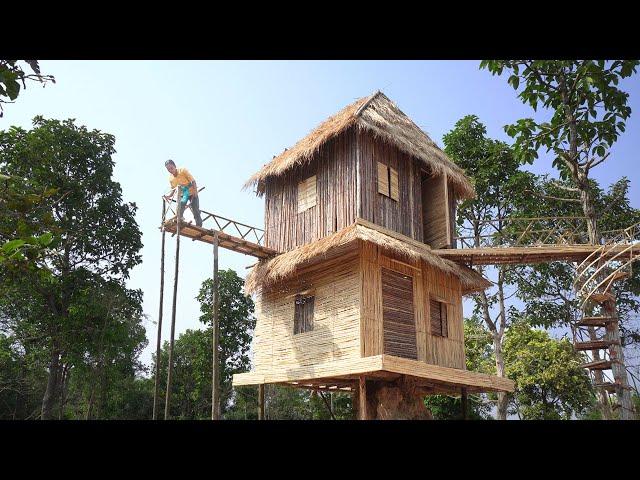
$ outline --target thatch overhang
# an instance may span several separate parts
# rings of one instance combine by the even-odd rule
[[[247,276],[245,283],[245,291],[250,294],[269,289],[297,274],[300,269],[344,255],[357,249],[359,241],[369,242],[377,245],[390,254],[411,261],[423,260],[429,265],[441,271],[456,276],[461,282],[463,295],[481,291],[491,286],[491,282],[472,269],[442,258],[432,252],[430,247],[403,235],[388,230],[358,218],[355,223],[331,235],[268,259],[259,261]]]
[[[280,176],[295,167],[310,162],[322,145],[352,127],[361,130],[368,131],[404,152],[422,161],[430,170],[439,175],[446,174],[453,187],[458,199],[475,198],[475,191],[473,185],[460,167],[453,163],[428,135],[423,131],[388,98],[379,91],[370,96],[359,99],[325,121],[290,149],[286,150],[263,167],[246,182],[244,188],[256,187],[258,195],[264,194],[265,182],[268,178]]]

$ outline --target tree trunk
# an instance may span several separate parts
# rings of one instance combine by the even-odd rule
[[[493,335],[494,342],[494,346],[496,369],[497,376],[503,378],[505,377],[504,358],[502,348],[502,335]],[[497,405],[496,420],[507,420],[507,413],[508,397],[506,392],[500,392],[496,395],[498,400]]]
[[[569,126],[569,146],[568,157],[563,158],[580,193],[580,200],[584,216],[586,217],[589,240],[592,245],[599,245],[601,241],[597,226],[597,217],[592,198],[588,177],[588,172],[585,168],[580,166],[578,159],[579,155],[578,148],[579,140],[577,130],[577,121],[566,84],[563,72],[558,79],[558,83],[564,107],[564,114]],[[610,356],[616,358],[615,367],[613,371],[615,382],[620,386],[615,390],[621,407],[621,419],[634,419],[630,390],[627,388],[628,382],[621,345],[615,345],[610,350]],[[612,418],[606,391],[600,389],[599,394],[599,406],[604,419]],[[618,321],[607,329],[606,337],[619,343],[620,339]],[[603,383],[603,373],[598,370],[593,373],[597,383]],[[591,338],[595,337],[595,331],[594,327],[589,327],[589,334]],[[593,357],[595,361],[600,358],[599,352],[593,350]],[[609,307],[609,309],[615,309],[615,305]]]
[[[56,397],[57,399],[58,386],[60,378],[60,353],[55,343],[52,347],[48,374],[47,385],[42,403],[41,416],[41,420],[48,420],[53,418],[53,410]]]
[[[357,419],[364,420],[430,420],[434,418],[424,404],[424,393],[410,380],[405,377],[402,377],[396,381],[392,382],[385,381],[361,380],[361,388],[356,390],[352,401]]]

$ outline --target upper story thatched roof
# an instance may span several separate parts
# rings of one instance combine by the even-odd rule
[[[446,174],[453,185],[457,198],[472,198],[476,195],[474,188],[462,169],[453,163],[428,135],[424,132],[389,99],[379,91],[372,95],[357,100],[326,120],[305,137],[299,141],[290,149],[286,150],[263,167],[246,182],[245,188],[256,186],[258,195],[264,194],[264,181],[270,177],[278,177],[296,166],[309,162],[322,145],[351,127],[367,131],[395,146],[402,151],[419,159],[436,174]]]

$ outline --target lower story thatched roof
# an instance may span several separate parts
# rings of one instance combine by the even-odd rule
[[[489,287],[491,283],[474,270],[442,258],[432,252],[429,246],[418,242],[395,232],[390,231],[366,221],[358,219],[355,223],[329,236],[266,260],[262,260],[256,264],[246,278],[245,291],[250,294],[262,291],[290,278],[301,268],[339,253],[346,251],[345,247],[355,246],[358,241],[370,242],[393,254],[409,260],[423,260],[429,265],[444,272],[456,276],[461,282],[463,294],[467,294],[483,290]]]

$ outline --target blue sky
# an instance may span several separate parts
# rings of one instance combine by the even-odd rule
[[[314,126],[356,99],[380,89],[442,147],[442,137],[463,115],[476,114],[487,127],[487,135],[510,142],[502,127],[534,113],[519,101],[504,77],[495,77],[478,67],[479,61],[40,61],[42,72],[56,76],[56,83],[42,87],[31,83],[14,104],[5,105],[0,130],[15,124],[28,129],[35,114],[58,119],[75,118],[78,123],[116,136],[115,179],[122,184],[124,199],[138,204],[137,220],[143,233],[143,263],[132,271],[129,287],[143,289],[148,345],[141,359],[149,365],[155,345],[159,293],[161,196],[168,188],[168,175],[162,163],[170,157],[180,166],[186,166],[205,190],[201,192],[200,208],[259,227],[263,226],[263,200],[240,187],[263,164],[307,134]],[[631,204],[640,207],[639,175],[635,155],[640,149],[640,82],[636,76],[621,83],[621,88],[629,93],[632,116],[606,164],[593,170],[593,176],[605,186],[625,175],[631,179]],[[212,253],[210,245],[186,240],[181,242],[179,290],[176,336],[188,328],[199,328],[199,304],[195,299],[201,282],[212,275]],[[168,340],[175,238],[167,237],[163,338]],[[220,268],[233,268],[243,277],[256,259],[220,249]],[[538,173],[553,172],[549,160],[543,158],[530,169]]]

